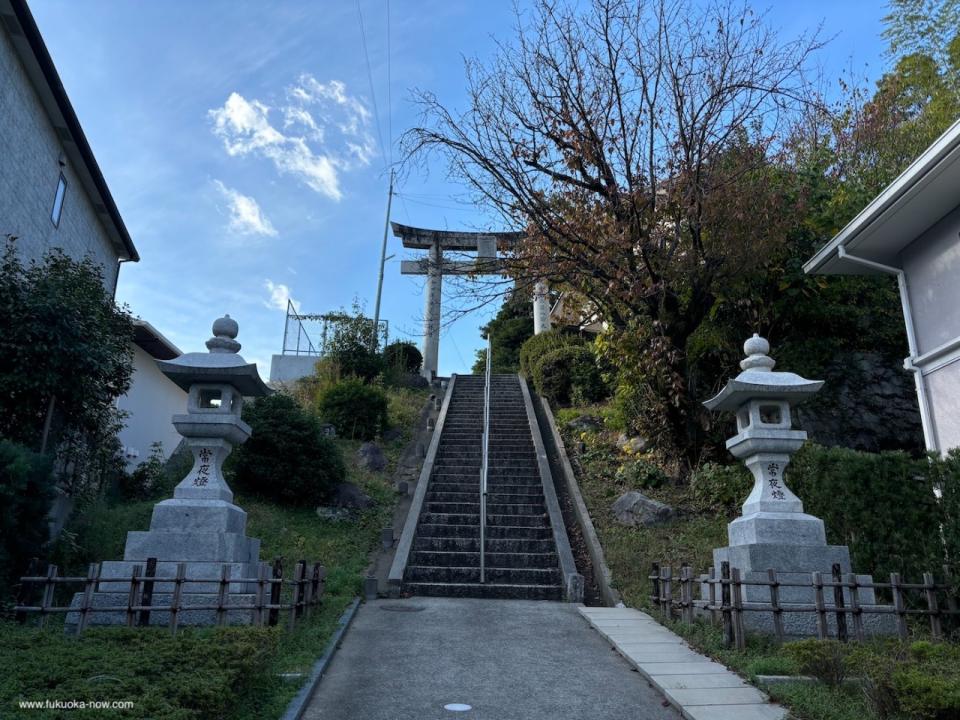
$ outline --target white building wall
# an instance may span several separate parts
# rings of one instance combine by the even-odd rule
[[[154,358],[138,346],[134,346],[134,370],[131,387],[127,394],[119,398],[117,402],[119,409],[128,413],[124,428],[118,435],[121,444],[128,453],[132,450],[138,453],[138,457],[128,457],[128,469],[132,469],[150,457],[152,443],[161,442],[165,459],[170,456],[179,444],[181,438],[173,426],[171,419],[174,414],[186,413],[187,394],[161,373]]]
[[[943,452],[951,448],[960,447],[960,205],[903,250],[900,259],[905,273],[918,351],[921,360],[915,364],[923,371],[927,397],[933,420],[933,431],[938,448]],[[923,355],[952,344],[957,346],[925,362]]]
[[[0,243],[8,233],[18,236],[16,243],[20,257],[26,261],[41,258],[50,248],[59,247],[70,256],[79,259],[88,255],[103,268],[105,286],[112,294],[115,285],[118,258],[108,235],[73,170],[69,165],[61,167],[58,161],[63,151],[56,132],[21,64],[5,29],[0,26]],[[51,212],[61,171],[66,178],[67,186],[59,227],[51,222]]]

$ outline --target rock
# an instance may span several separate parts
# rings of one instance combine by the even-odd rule
[[[329,423],[322,423],[320,426],[320,431],[322,436],[330,438],[336,438],[336,430],[335,426]]]
[[[612,506],[612,510],[618,523],[628,526],[641,525],[647,527],[654,527],[666,524],[675,518],[675,512],[673,508],[665,504],[647,497],[638,491],[630,491],[621,496]]]
[[[345,482],[336,485],[331,496],[331,506],[335,508],[356,509],[365,509],[374,505],[374,501],[355,485],[351,483]]]
[[[370,442],[364,442],[358,449],[356,453],[356,461],[358,466],[364,469],[375,471],[381,471],[386,467],[387,461],[382,449],[376,443]]]
[[[351,518],[351,510],[347,508],[341,508],[326,506],[319,506],[316,511],[318,517],[324,520],[339,521],[347,520]]]
[[[566,428],[570,430],[579,432],[599,430],[602,426],[602,421],[599,417],[583,414],[566,423]]]
[[[403,434],[402,429],[398,428],[391,428],[382,433],[382,439],[384,443],[392,442],[401,438]]]
[[[643,452],[648,446],[648,441],[644,438],[637,436],[628,438],[625,434],[621,434],[617,441],[617,447],[623,452],[630,454],[635,454]]]

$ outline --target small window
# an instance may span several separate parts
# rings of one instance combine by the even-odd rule
[[[66,180],[63,174],[61,172],[59,179],[56,192],[51,214],[51,219],[55,227],[59,226],[65,196],[66,186]]]
[[[760,421],[764,424],[781,424],[781,410],[779,406],[773,405],[766,405],[759,408]]]
[[[222,403],[221,390],[203,389],[200,391],[199,408],[206,409],[221,408]]]

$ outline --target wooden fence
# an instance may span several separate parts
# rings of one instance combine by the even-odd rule
[[[948,568],[943,568],[945,582],[936,582],[933,574],[925,571],[922,583],[904,583],[899,573],[891,573],[889,582],[864,582],[853,573],[842,573],[839,564],[833,565],[829,579],[820,572],[812,572],[807,580],[781,580],[776,570],[768,569],[766,579],[744,579],[739,569],[730,567],[728,562],[723,562],[719,574],[711,567],[705,576],[696,577],[692,567],[682,565],[678,579],[673,577],[672,568],[654,563],[649,578],[652,583],[651,602],[665,618],[678,617],[683,623],[692,623],[696,608],[706,613],[714,624],[722,625],[725,646],[741,649],[745,648],[744,612],[760,612],[772,614],[774,634],[780,643],[785,640],[784,613],[815,613],[817,638],[829,638],[830,617],[834,620],[837,638],[844,642],[864,639],[864,615],[895,615],[898,636],[905,640],[909,636],[908,616],[917,616],[928,619],[933,640],[942,640],[944,620],[960,615],[955,587]],[[814,599],[813,603],[784,603],[780,597],[780,588],[812,588]],[[861,591],[866,589],[888,591],[892,597],[892,605],[862,604]],[[744,587],[767,587],[770,600],[763,602],[744,600]],[[706,588],[707,596],[694,601],[694,586]],[[911,602],[911,591],[919,595],[916,602]],[[794,579],[799,573],[788,573]]]
[[[225,626],[229,613],[252,612],[251,623],[256,626],[277,625],[280,621],[280,613],[286,613],[288,628],[293,629],[298,619],[309,615],[322,598],[326,574],[325,568],[319,563],[296,562],[292,579],[284,579],[283,558],[277,558],[271,563],[258,563],[256,577],[231,577],[230,567],[225,564],[219,577],[211,578],[186,577],[187,563],[177,563],[175,577],[156,577],[157,558],[149,558],[144,566],[134,565],[129,578],[101,578],[101,563],[91,563],[86,577],[60,577],[57,565],[48,565],[44,575],[36,575],[37,565],[32,563],[28,576],[22,577],[15,610],[18,623],[26,623],[29,613],[39,614],[39,626],[44,627],[50,614],[74,613],[78,616],[75,631],[78,636],[88,627],[92,614],[123,614],[127,627],[148,626],[152,612],[169,612],[168,626],[172,634],[176,634],[182,612],[214,611],[216,625]],[[128,585],[126,604],[110,607],[95,604],[94,595],[103,585]],[[203,591],[203,595],[216,595],[216,602],[183,605],[185,589],[198,584],[216,585],[216,591]],[[57,589],[68,589],[71,585],[78,586],[82,592],[80,604],[56,605]],[[253,603],[231,604],[230,586],[239,584],[253,589]],[[169,603],[154,604],[155,585],[172,586]],[[39,587],[39,605],[31,604]]]

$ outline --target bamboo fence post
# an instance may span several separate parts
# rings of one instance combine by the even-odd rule
[[[839,641],[844,642],[849,641],[845,607],[843,582],[840,563],[833,563],[831,572],[833,584],[833,591],[836,615],[837,635]]]
[[[216,622],[217,626],[224,626],[226,618],[226,609],[225,607],[231,574],[231,566],[225,563],[221,569],[221,576],[218,587],[216,618]]]
[[[767,573],[768,577],[769,585],[770,602],[772,610],[774,628],[777,639],[781,645],[784,641],[783,611],[779,603],[779,583],[775,569],[768,569]]]
[[[957,598],[953,584],[952,572],[950,566],[945,564],[942,569],[943,570],[946,588],[947,604],[948,611],[952,614],[958,612],[958,605]]]
[[[660,607],[660,567],[658,563],[654,562],[652,566],[651,574],[649,578],[652,582],[651,604],[656,607]]]
[[[320,604],[322,592],[322,581],[324,569],[322,565],[319,563],[315,563],[311,585],[312,585],[311,595],[312,601],[312,605]],[[311,613],[313,612],[311,608]]]
[[[850,611],[853,619],[854,633],[856,640],[861,643],[864,639],[863,612],[860,605],[859,590],[859,582],[855,573],[849,573],[847,582],[850,588]]]
[[[301,566],[299,584],[299,599],[297,605],[297,617],[299,618],[304,615],[306,604],[306,594],[309,583],[307,571],[307,564],[305,560],[300,561]]]
[[[312,612],[314,577],[316,567],[316,563],[311,563],[309,566],[309,571],[305,574],[304,589],[304,596],[303,603],[304,615],[309,618]]]
[[[79,636],[86,627],[91,609],[94,590],[99,580],[100,572],[100,563],[91,563],[89,566],[80,608],[79,618],[76,629],[76,635]]]
[[[282,589],[283,572],[282,557],[276,557],[273,564],[270,596],[269,625],[274,626],[278,623],[279,615],[279,607]]]
[[[295,627],[301,596],[301,591],[305,565],[304,561],[298,561],[295,565],[293,582],[292,583],[292,597],[289,611],[288,628],[292,631]]]
[[[133,608],[139,604],[138,599],[140,588],[140,575],[142,571],[142,566],[138,565],[134,565],[131,571],[131,580],[128,592],[128,598],[126,616],[126,623],[127,627],[133,627],[135,623],[135,612]],[[149,622],[149,614],[146,615],[146,622]],[[144,622],[142,613],[141,615],[141,625]]]
[[[254,615],[254,624],[259,627],[263,627],[264,621],[265,588],[267,569],[267,564],[261,561],[258,565],[257,588]]]
[[[692,568],[688,566],[684,566],[681,571],[681,598],[682,606],[681,613],[682,621],[686,624],[693,624],[693,572]]]
[[[895,611],[897,615],[898,636],[905,641],[908,637],[908,628],[906,620],[905,606],[903,594],[903,590],[901,586],[901,575],[895,572],[890,575],[891,590],[893,595],[893,602]]]
[[[708,598],[711,622],[714,626],[719,624],[719,614],[715,607],[717,599],[716,594],[716,569],[714,566],[710,566],[708,572]]]
[[[32,581],[26,581],[21,580],[16,599],[16,606],[27,606],[31,592],[27,588],[34,584]],[[30,559],[27,568],[26,577],[35,577],[39,571],[39,560],[36,556]],[[25,624],[27,620],[28,615],[26,611],[18,611],[15,616],[17,624]]]
[[[822,640],[827,639],[829,635],[828,631],[827,616],[824,598],[824,589],[821,572],[816,571],[812,573],[812,584],[815,590],[815,607],[817,618],[817,628],[818,638]]]
[[[174,587],[172,601],[170,611],[170,627],[171,635],[176,635],[178,627],[183,585],[186,572],[186,564],[182,562],[177,564],[176,576],[174,582]]]
[[[317,592],[315,593],[316,597],[316,602],[319,604],[322,600],[322,596],[325,591],[326,567],[320,564],[319,573],[319,580]]]
[[[729,583],[730,575],[730,568],[728,560],[721,563],[721,608],[723,632],[724,643],[725,647],[731,647],[734,642],[734,631],[731,617],[730,600],[730,587]]]
[[[662,611],[666,619],[671,619],[672,615],[673,590],[672,583],[672,566],[667,566],[663,568],[664,576],[664,580],[661,584],[663,595],[663,602]]]
[[[732,590],[732,597],[734,609],[733,619],[735,640],[737,649],[745,649],[746,645],[743,618],[743,587],[741,579],[741,572],[739,568],[731,568]]]
[[[936,587],[932,573],[927,572],[923,574],[923,580],[930,619],[931,633],[933,640],[937,641],[942,639],[942,629],[939,605],[936,593]]]
[[[53,605],[55,586],[54,580],[58,574],[58,566],[51,564],[48,567],[41,602],[41,611],[40,625],[41,629],[45,627],[49,607]]]
[[[154,580],[156,576],[157,558],[151,557],[146,560],[145,576],[143,583],[141,603],[138,603],[148,609],[140,610],[139,620],[138,624],[141,626],[148,626],[150,619],[150,608],[153,602]]]

